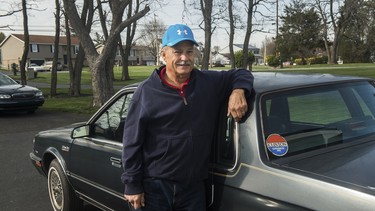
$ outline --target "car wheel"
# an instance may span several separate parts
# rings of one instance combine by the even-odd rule
[[[54,159],[51,163],[49,168],[48,175],[48,190],[51,203],[54,210],[55,211],[81,210],[82,202],[76,195],[73,189],[69,183],[57,159]]]

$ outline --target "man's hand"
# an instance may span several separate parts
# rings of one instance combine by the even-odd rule
[[[134,209],[138,209],[145,206],[145,202],[144,193],[140,194],[132,195],[124,195],[126,201],[128,201],[128,202]]]
[[[247,103],[245,95],[245,91],[242,89],[234,89],[229,97],[228,108],[227,116],[232,115],[232,116],[236,122],[239,122],[241,119],[246,113],[248,109]]]

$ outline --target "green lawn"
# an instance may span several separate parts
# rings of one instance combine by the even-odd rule
[[[265,66],[253,66],[253,71],[289,72],[304,73],[320,73],[340,75],[349,75],[366,77],[375,78],[375,64],[344,64],[342,65],[314,65],[294,66],[290,66],[282,68],[273,68]],[[58,96],[53,98],[49,97],[50,88],[41,88],[46,97],[46,101],[42,109],[49,109],[70,112],[86,113],[91,114],[97,110],[91,107],[92,95],[92,90],[82,90],[83,97],[72,97],[68,96],[68,89],[57,89]],[[156,67],[154,66],[133,66],[129,67],[130,81],[121,81],[121,67],[115,67],[114,70],[115,79],[114,84],[116,86],[123,86],[134,83],[140,82],[148,77]],[[30,81],[42,83],[50,83],[51,77],[50,72],[40,72],[36,79],[31,79]],[[82,85],[91,84],[91,75],[88,68],[84,68],[82,72]],[[68,72],[58,72],[58,84],[69,84],[69,76]],[[214,69],[229,69],[229,67],[223,68],[211,68]],[[15,79],[20,80],[19,76],[15,77]]]

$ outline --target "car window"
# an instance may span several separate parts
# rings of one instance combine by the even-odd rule
[[[12,79],[7,76],[0,74],[0,86],[8,85],[17,84],[17,82],[16,82]]]
[[[107,108],[93,124],[93,137],[99,137],[118,142],[122,142],[122,138],[124,126],[125,121],[128,113],[128,109],[131,99],[133,95],[132,93],[127,93],[118,98]]]
[[[269,157],[274,158],[298,154],[343,143],[352,142],[358,140],[362,137],[375,134],[375,99],[374,97],[375,89],[373,85],[367,82],[354,82],[335,85],[323,86],[291,90],[270,94],[262,97],[261,104],[263,129],[265,146],[268,150]]]

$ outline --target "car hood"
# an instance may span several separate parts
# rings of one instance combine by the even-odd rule
[[[15,84],[13,85],[8,85],[0,86],[0,92],[3,93],[11,94],[13,93],[30,92],[35,92],[40,90],[34,87],[29,86],[25,85]]]
[[[318,176],[322,176],[329,180],[333,180],[339,183],[345,183],[348,185],[353,185],[359,188],[364,188],[368,190],[375,191],[375,140],[370,141],[355,145],[351,144],[329,151],[328,147],[323,153],[297,160],[295,160],[282,165],[285,167],[290,168],[300,171],[312,173]]]

